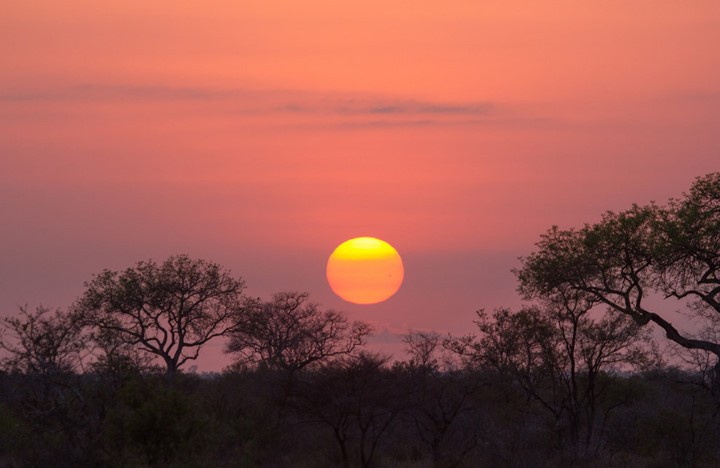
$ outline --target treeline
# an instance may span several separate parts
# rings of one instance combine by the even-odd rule
[[[148,260],[124,271],[104,271],[87,283],[85,292],[68,310],[26,309],[2,321],[0,340],[0,466],[448,466],[718,466],[720,456],[720,173],[699,177],[682,198],[605,214],[600,222],[577,229],[550,228],[517,272],[519,290],[528,305],[519,310],[479,311],[471,336],[442,336],[433,332],[411,332],[404,337],[408,357],[401,362],[368,352],[365,346],[372,328],[310,302],[307,293],[285,292],[266,300],[245,296],[243,282],[215,263],[175,255],[160,264]],[[234,363],[219,375],[197,375],[183,371],[207,342],[225,336]],[[688,333],[661,310],[681,308],[699,331]],[[652,330],[661,330],[668,339],[656,343]]]
[[[475,347],[461,359],[443,346],[458,347],[435,334],[416,333],[406,336],[411,358],[390,364],[386,358],[364,352],[294,370],[262,364],[209,375],[179,373],[171,384],[162,369],[140,368],[127,362],[98,364],[83,372],[7,373],[0,374],[0,465],[7,466],[286,466],[311,467],[364,466],[716,466],[720,458],[720,426],[717,397],[703,384],[702,374],[659,366],[631,373],[589,368],[579,362],[574,375],[561,348],[550,349],[543,343],[507,342],[515,337],[500,336],[501,346],[480,355]]]

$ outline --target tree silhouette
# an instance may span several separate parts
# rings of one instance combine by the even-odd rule
[[[481,334],[478,340],[468,337],[456,340],[449,345],[468,358],[471,364],[492,369],[509,378],[554,419],[560,443],[568,446],[573,459],[591,457],[595,447],[596,431],[602,423],[599,413],[611,383],[606,374],[611,371],[645,368],[654,362],[654,349],[651,335],[640,327],[629,317],[616,313],[607,314],[599,320],[590,319],[587,309],[574,307],[554,308],[549,306],[544,308],[532,307],[513,312],[508,309],[499,309],[489,316],[480,310],[476,323]]]
[[[263,364],[269,368],[292,372],[340,357],[350,355],[358,348],[364,345],[372,329],[363,322],[350,323],[344,315],[334,311],[321,311],[317,304],[308,302],[309,294],[294,292],[282,292],[273,296],[269,302],[254,301],[237,325],[231,332],[227,352],[235,355],[238,364],[242,366]]]
[[[75,306],[75,315],[78,321],[93,328],[105,342],[109,341],[108,335],[112,335],[116,341],[137,347],[141,350],[161,358],[165,365],[168,378],[172,381],[178,369],[185,363],[198,357],[202,345],[214,338],[225,335],[233,329],[245,309],[244,281],[234,278],[217,264],[203,260],[195,260],[183,255],[171,257],[159,265],[152,261],[139,262],[135,267],[119,272],[106,270],[86,284],[87,289]]]
[[[25,308],[20,308],[20,317],[5,317],[0,324],[0,347],[9,354],[2,362],[2,368],[9,371],[45,376],[65,374],[78,370],[86,343],[86,338],[81,327],[68,314],[58,310],[53,312],[44,307],[38,307],[35,312],[30,312]]]
[[[590,305],[602,304],[631,317],[641,326],[653,322],[662,329],[670,340],[687,349],[711,353],[715,356],[715,371],[711,382],[715,391],[720,391],[720,263],[720,172],[697,178],[688,194],[678,200],[671,200],[667,206],[650,205],[633,207],[621,213],[607,212],[600,222],[577,229],[562,230],[554,226],[538,242],[538,250],[523,260],[522,268],[517,272],[521,291],[526,298],[542,298],[554,301],[571,294],[581,298]],[[705,322],[705,329],[697,337],[682,331],[647,300],[654,295],[690,301],[689,314]]]
[[[452,354],[442,345],[452,337],[444,339],[436,332],[413,331],[403,336],[409,361],[397,363],[392,367],[396,372],[404,374],[407,399],[411,403],[407,417],[412,420],[418,437],[429,450],[434,466],[460,466],[468,453],[477,447],[479,438],[478,427],[474,425],[464,425],[469,420],[479,420],[471,403],[472,395],[476,393],[481,383],[474,377],[472,372],[462,368],[452,361]]]
[[[305,376],[294,398],[294,408],[304,418],[305,422],[326,426],[331,429],[339,449],[344,467],[352,466],[352,454],[357,452],[360,466],[370,467],[377,453],[380,442],[387,434],[390,426],[408,405],[405,389],[401,386],[393,373],[386,367],[387,357],[365,353],[361,353],[358,357],[334,361]],[[353,444],[357,450],[352,450]]]
[[[0,347],[7,353],[0,367],[14,376],[12,390],[13,397],[20,401],[19,411],[31,424],[33,435],[41,437],[59,431],[68,436],[64,449],[66,458],[77,461],[92,443],[91,433],[94,421],[88,414],[87,396],[83,391],[81,379],[78,373],[82,370],[83,359],[88,351],[85,331],[70,315],[60,310],[53,311],[40,306],[34,313],[21,307],[19,316],[4,318],[0,327]]]

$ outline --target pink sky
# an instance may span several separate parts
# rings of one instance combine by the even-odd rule
[[[318,1],[37,1],[6,4],[0,17],[0,315],[14,314],[19,304],[67,307],[83,290],[83,283],[104,268],[123,269],[139,260],[183,253],[216,261],[246,279],[250,295],[265,297],[282,290],[306,290],[321,304],[375,324],[387,340],[412,328],[468,333],[475,309],[519,304],[511,269],[551,224],[569,227],[597,220],[603,211],[680,195],[698,175],[720,170],[720,5],[717,1],[633,0],[599,2],[555,1]],[[342,240],[367,234],[387,240],[399,251],[405,261],[405,284],[397,295],[380,305],[358,307],[333,296],[323,272],[328,255]],[[229,362],[214,346],[199,363],[203,369],[219,369]]]

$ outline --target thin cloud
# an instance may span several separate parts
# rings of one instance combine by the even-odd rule
[[[165,105],[191,105],[193,111],[255,119],[261,124],[290,129],[315,128],[342,131],[355,131],[409,127],[474,126],[532,127],[557,125],[546,118],[530,115],[514,106],[508,106],[489,101],[461,102],[436,101],[356,93],[325,93],[280,89],[274,90],[246,88],[198,87],[182,87],[158,85],[122,85],[83,84],[71,86],[48,88],[28,88],[0,93],[0,103],[15,104],[4,106],[0,113],[7,117],[23,111],[23,107],[47,104],[141,103],[153,104],[161,113]],[[264,118],[271,116],[280,117],[271,121]]]
[[[0,94],[0,101],[20,102],[25,101],[96,101],[119,100],[169,100],[190,101],[197,100],[208,101],[232,98],[242,98],[250,94],[248,90],[236,89],[226,90],[222,89],[193,87],[142,86],[108,85],[83,84],[52,89],[42,89],[20,90]]]
[[[355,105],[342,105],[335,108],[336,113],[363,114],[390,115],[415,115],[419,114],[432,115],[487,115],[493,111],[494,105],[488,102],[468,104],[468,105],[436,103],[417,101],[396,101],[394,102],[362,102]]]
[[[419,102],[410,102],[408,103],[382,107],[372,109],[371,112],[376,113],[404,113],[408,112],[426,114],[445,114],[474,115],[484,115],[490,113],[494,107],[492,103],[481,103],[466,105],[438,104],[431,104]]]
[[[419,115],[434,116],[485,116],[492,113],[496,106],[489,102],[458,103],[435,102],[419,100],[402,100],[371,96],[324,95],[299,91],[271,90],[257,90],[240,88],[228,89],[208,87],[178,87],[154,85],[142,86],[84,84],[53,89],[40,89],[20,90],[0,94],[0,101],[21,103],[26,102],[40,102],[67,101],[82,102],[105,101],[167,101],[220,103],[231,106],[237,112],[254,112],[300,114],[360,116],[415,116]],[[421,119],[410,122],[414,125],[433,122],[427,119]]]

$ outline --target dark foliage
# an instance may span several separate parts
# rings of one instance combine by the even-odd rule
[[[234,278],[218,264],[181,255],[171,257],[159,265],[152,261],[139,262],[135,267],[119,272],[106,270],[86,284],[86,291],[74,306],[73,316],[76,322],[92,330],[94,339],[111,361],[119,355],[129,358],[128,350],[161,359],[171,380],[182,365],[198,357],[201,347],[212,339],[225,335],[232,330],[245,308],[244,281]]]
[[[50,414],[38,421],[24,404],[28,390],[41,385],[33,375],[0,375],[0,464],[7,466],[280,466],[317,467],[352,466],[568,466],[715,466],[720,460],[720,421],[717,401],[704,387],[690,383],[696,375],[671,368],[636,374],[606,374],[602,377],[609,392],[602,402],[603,430],[595,432],[592,456],[581,459],[572,447],[558,443],[558,419],[516,385],[513,379],[490,369],[427,371],[402,362],[390,367],[376,357],[366,355],[357,360],[333,363],[330,367],[304,371],[281,423],[277,424],[276,374],[265,369],[206,376],[179,374],[176,384],[169,387],[162,374],[130,377],[116,390],[91,373],[75,377],[85,405]]]

